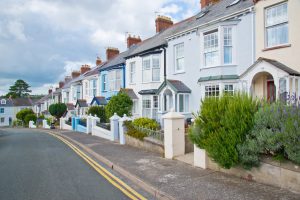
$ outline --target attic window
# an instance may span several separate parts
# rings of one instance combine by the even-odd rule
[[[1,102],[1,104],[6,104],[6,100],[4,99],[2,99]]]
[[[231,4],[226,7],[227,8],[234,5],[238,4],[241,0],[234,0]]]
[[[201,11],[196,18],[197,19],[201,18],[209,12],[208,10],[204,10],[206,11]]]

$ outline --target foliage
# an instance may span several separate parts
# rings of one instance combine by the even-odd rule
[[[154,119],[146,118],[141,117],[143,118],[138,118],[133,121],[133,125],[136,126],[150,129],[154,130],[158,130],[160,126],[159,125]]]
[[[28,126],[29,122],[30,121],[34,121],[36,123],[37,118],[35,114],[27,114],[25,117],[24,122],[25,120],[25,125]]]
[[[26,109],[28,108],[24,109],[20,111],[16,114],[16,118],[22,121],[23,122],[25,122],[25,119],[26,115],[30,114],[34,114],[33,110],[31,109]]]
[[[254,119],[254,115],[257,110],[257,104],[251,97],[246,94],[237,93],[232,96],[225,95],[218,98],[210,97],[212,98],[205,98],[202,102],[201,111],[196,117],[194,125],[190,128],[189,132],[190,140],[200,148],[205,149],[210,157],[222,167],[227,168],[231,168],[239,163],[239,156],[237,148],[237,145],[243,143],[247,135],[253,126]]]
[[[57,119],[61,118],[66,111],[67,111],[67,107],[66,104],[62,103],[56,103],[58,104],[54,104],[50,105],[49,110],[50,114],[56,118]]]
[[[270,105],[268,104],[261,107],[255,116],[255,125],[250,133],[247,137],[244,143],[238,146],[240,157],[242,163],[245,168],[249,168],[259,165],[259,158],[260,154],[264,154],[273,156],[277,160],[282,160],[282,157],[293,161],[298,164],[300,164],[300,108],[293,106],[287,106],[279,102]]]
[[[43,114],[39,116],[38,119],[45,119],[45,116]]]
[[[7,99],[9,97],[15,98],[18,97],[22,97],[29,96],[29,93],[32,91],[28,89],[31,87],[23,80],[19,80],[21,79],[17,80],[14,84],[15,85],[10,86],[9,92],[10,93],[6,94]]]
[[[117,113],[121,118],[125,113],[127,116],[131,116],[131,112],[133,103],[129,96],[124,92],[120,91],[119,93],[111,98],[105,108],[106,115],[108,119],[114,115],[114,113]]]
[[[88,111],[88,114],[91,114],[92,116],[96,116],[95,115],[100,118],[100,122],[103,123],[107,122],[107,119],[105,113],[105,107],[101,106],[91,106]]]
[[[126,134],[137,139],[142,140],[147,136],[147,134],[143,132],[136,129],[131,121],[125,121],[124,124],[126,126],[127,130]]]

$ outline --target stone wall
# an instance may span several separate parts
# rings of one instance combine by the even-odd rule
[[[147,137],[145,137],[143,141],[137,139],[129,136],[125,134],[125,141],[126,145],[127,145],[141,149],[151,152],[152,152],[162,155],[160,156],[164,156],[164,147],[163,143],[154,139]]]

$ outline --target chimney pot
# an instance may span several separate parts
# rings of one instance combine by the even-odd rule
[[[220,0],[200,0],[201,8],[202,9],[203,9],[208,6],[211,5],[218,3]]]
[[[59,88],[62,88],[63,87],[65,83],[62,81],[60,81],[59,84]]]
[[[80,74],[84,74],[85,73],[91,69],[90,66],[85,64],[86,65],[82,65],[82,67],[80,69]]]
[[[108,47],[106,50],[106,54],[107,60],[109,60],[113,58],[119,54],[119,50],[116,48]]]
[[[72,79],[76,78],[76,77],[80,76],[80,71],[73,71],[72,74]]]
[[[143,41],[141,39],[138,35],[138,37],[129,35],[127,38],[127,48],[130,48],[131,46],[139,43]]]
[[[100,58],[100,57],[97,56],[96,62],[96,66],[97,66],[101,65],[102,61]]]
[[[155,22],[156,26],[156,33],[158,33],[172,26],[173,24],[173,20],[172,22],[171,18],[164,16],[160,16],[160,15],[156,18]]]

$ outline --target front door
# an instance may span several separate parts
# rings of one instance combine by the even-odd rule
[[[273,102],[276,100],[276,90],[275,85],[273,80],[269,80],[271,81],[267,81],[267,98],[268,102],[272,103]]]

